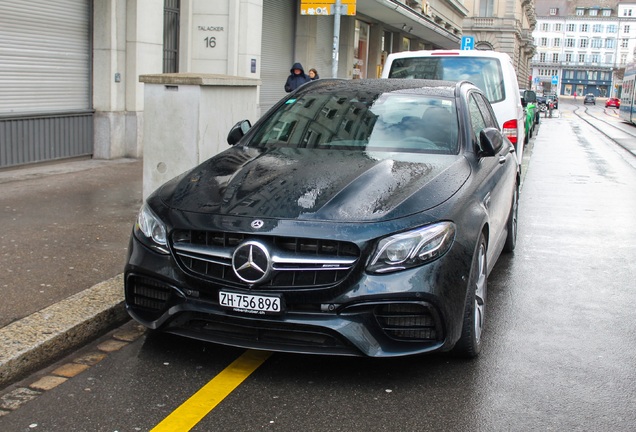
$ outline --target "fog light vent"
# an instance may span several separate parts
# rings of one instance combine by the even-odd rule
[[[438,317],[434,309],[428,305],[417,303],[394,303],[380,306],[376,309],[375,314],[380,326],[387,335],[394,339],[404,341],[436,341],[441,340],[442,336],[441,328]]]
[[[129,280],[129,282],[132,286],[130,292],[131,296],[130,301],[133,305],[149,310],[156,311],[162,311],[166,306],[172,292],[170,287],[152,279],[140,277],[134,277]]]

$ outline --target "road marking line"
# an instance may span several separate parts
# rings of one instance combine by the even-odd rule
[[[267,351],[248,350],[193,395],[150,431],[153,432],[163,432],[188,431],[198,423],[217,405],[226,397],[252,373],[270,357],[272,353]]]

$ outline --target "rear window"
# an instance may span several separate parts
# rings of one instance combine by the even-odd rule
[[[499,102],[505,99],[505,94],[502,68],[499,60],[495,58],[489,58],[454,56],[428,56],[426,57],[418,57],[395,59],[392,63],[388,78],[448,80],[453,81],[468,80],[481,89],[491,103]]]

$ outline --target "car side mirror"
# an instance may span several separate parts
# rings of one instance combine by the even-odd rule
[[[237,123],[231,128],[227,138],[228,145],[233,145],[239,142],[243,137],[247,133],[251,127],[251,123],[247,120],[242,120]]]
[[[535,92],[531,90],[525,90],[524,93],[523,99],[525,100],[526,104],[529,103],[536,103],[536,92]]]
[[[496,128],[485,128],[480,132],[479,137],[480,155],[488,157],[489,156],[495,156],[503,146],[503,136],[501,132]]]

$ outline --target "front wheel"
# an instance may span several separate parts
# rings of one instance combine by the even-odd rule
[[[484,328],[485,318],[485,312],[487,289],[487,259],[486,254],[487,248],[484,234],[482,233],[479,239],[477,251],[474,256],[469,277],[468,289],[463,321],[463,326],[461,336],[454,348],[454,352],[459,356],[466,358],[474,358],[480,353],[482,344],[482,333]]]

